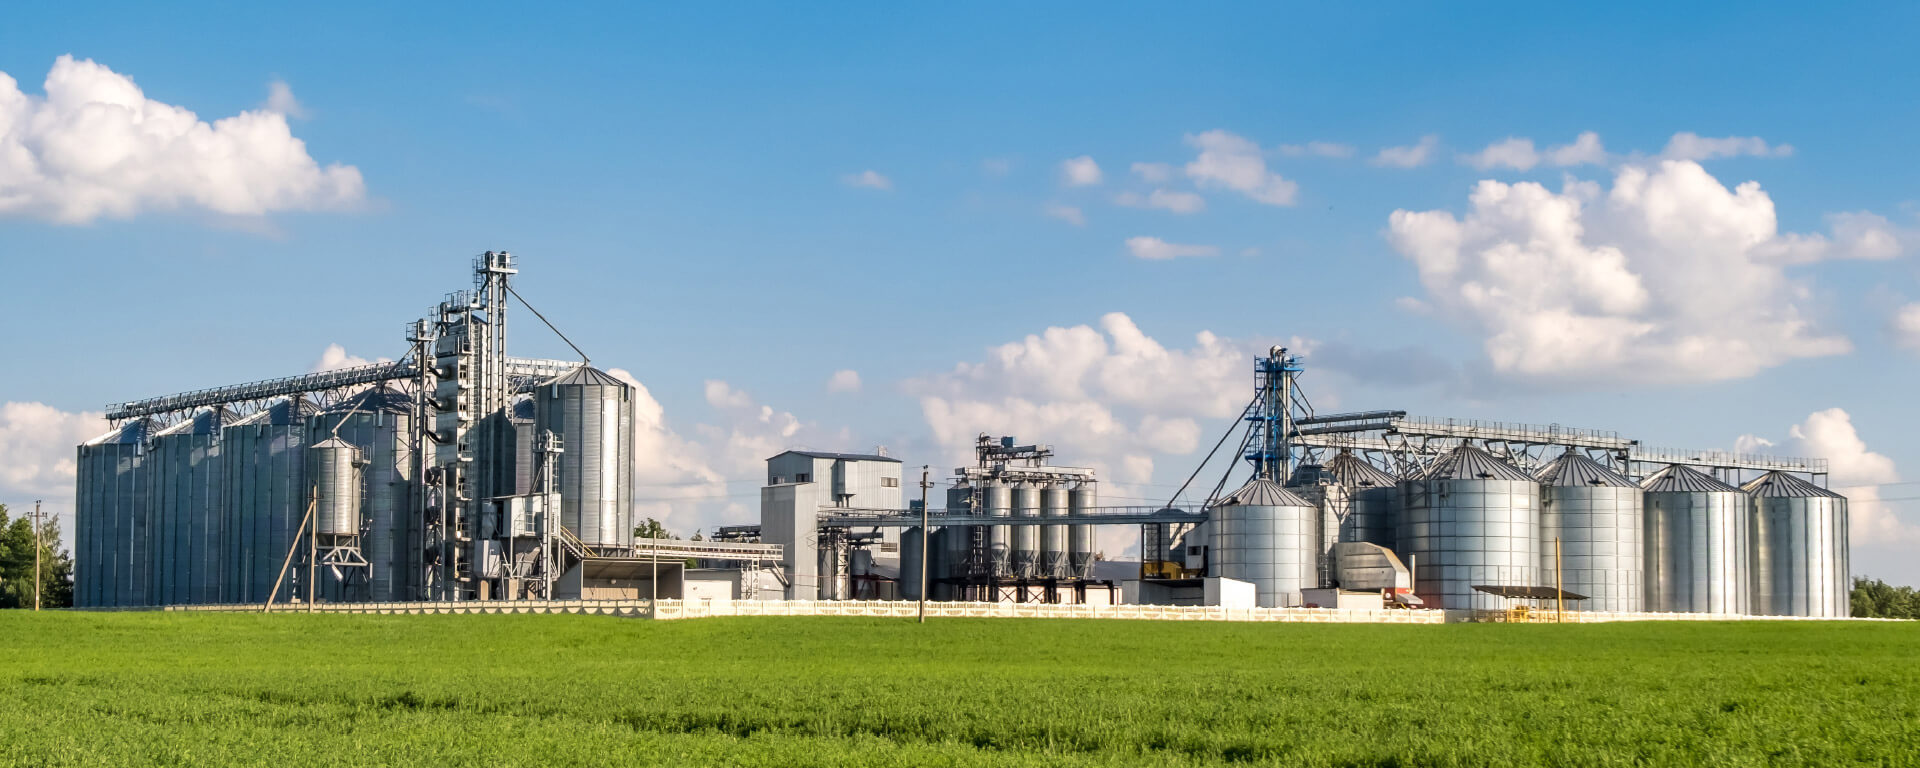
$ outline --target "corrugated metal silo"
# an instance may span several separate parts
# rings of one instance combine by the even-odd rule
[[[537,429],[535,425],[535,408],[531,398],[519,398],[513,404],[508,422],[511,439],[511,450],[502,453],[506,465],[500,475],[504,484],[502,495],[523,495],[532,493],[534,480],[534,461],[533,448]]]
[[[315,487],[313,524],[315,533],[322,537],[339,536],[358,536],[361,531],[363,502],[363,480],[358,449],[343,439],[330,437],[309,447],[307,463]]]
[[[534,395],[537,428],[554,432],[561,438],[563,450],[556,465],[555,480],[562,497],[562,523],[587,545],[603,547],[631,547],[633,536],[632,511],[632,445],[634,425],[633,388],[625,382],[597,369],[584,366],[540,385]]]
[[[79,446],[77,461],[75,596],[78,607],[103,607],[145,604],[146,576],[134,572],[135,553],[145,553],[145,522],[149,509],[149,487],[151,474],[145,444],[152,427],[149,421],[135,419]]]
[[[1010,573],[1010,562],[1011,526],[995,525],[989,527],[987,552],[990,574],[997,577],[1007,577]],[[1011,517],[1012,494],[1010,486],[1003,480],[987,480],[983,488],[983,503],[988,517]]]
[[[1040,529],[1032,525],[1012,526],[1012,545],[1010,549],[1010,569],[1014,578],[1025,579],[1035,578],[1038,570]],[[1021,518],[1039,519],[1041,513],[1040,488],[1036,483],[1020,481],[1012,484],[1011,493],[1014,515]]]
[[[1850,615],[1851,576],[1849,559],[1847,498],[1786,473],[1775,470],[1741,486],[1752,499],[1751,525],[1752,613],[1756,615],[1843,617]]]
[[[921,592],[921,571],[924,554],[921,526],[914,526],[903,530],[899,546],[900,560],[899,580],[901,587],[901,599],[918,600]],[[928,563],[928,577],[933,578],[931,563]]]
[[[1551,462],[1537,474],[1542,487],[1540,520],[1541,586],[1555,585],[1555,539],[1559,539],[1564,572],[1559,583],[1564,590],[1589,597],[1580,607],[1593,611],[1638,612],[1644,607],[1642,491],[1636,483],[1583,455],[1568,452]]]
[[[1321,509],[1321,537],[1323,548],[1319,567],[1323,585],[1331,584],[1332,549],[1335,542],[1369,542],[1392,549],[1398,543],[1395,528],[1398,521],[1401,492],[1394,477],[1344,449],[1323,465],[1302,464],[1295,473],[1293,484],[1296,493]]]
[[[972,542],[980,532],[981,526],[947,526],[942,529],[944,534],[942,550],[945,554],[938,559],[943,568],[936,578],[963,577],[967,575],[966,570]],[[974,500],[973,495],[975,490],[971,484],[962,480],[947,490],[947,508],[951,514],[967,514],[973,511]]]
[[[1403,562],[1411,557],[1415,571],[1415,593],[1432,606],[1450,609],[1497,609],[1506,607],[1507,600],[1473,590],[1474,585],[1538,586],[1539,487],[1531,476],[1476,446],[1464,445],[1437,460],[1423,472],[1401,483],[1402,503],[1398,539]]]
[[[153,466],[151,547],[152,604],[203,604],[220,602],[219,556],[224,497],[219,432],[228,415],[224,409],[204,409],[155,435],[151,455]]]
[[[1303,604],[1301,590],[1317,586],[1316,566],[1318,545],[1317,508],[1274,481],[1256,478],[1223,499],[1209,512],[1210,545],[1209,556],[1214,576],[1250,582],[1255,586],[1257,604],[1262,607],[1295,607]]]
[[[225,572],[230,575],[227,602],[264,602],[286,558],[308,506],[310,494],[305,467],[308,422],[315,408],[303,399],[280,399],[265,409],[222,429],[230,537],[225,550],[231,562]],[[283,585],[277,601],[292,598],[292,585]]]
[[[319,441],[335,435],[358,450],[362,462],[365,525],[360,550],[371,566],[365,600],[384,601],[415,599],[423,576],[424,527],[414,511],[414,474],[409,447],[413,401],[405,392],[383,385],[366,390],[329,407],[309,420],[309,439]],[[333,584],[331,599],[360,599],[339,593],[339,585]]]
[[[1041,578],[1058,578],[1067,576],[1069,558],[1067,525],[1046,525],[1041,528],[1040,561],[1036,575]],[[1061,518],[1068,513],[1070,492],[1065,482],[1053,481],[1045,485],[1041,492],[1042,515],[1048,518]]]
[[[1749,498],[1744,492],[1689,467],[1674,464],[1643,480],[1645,609],[1650,611],[1737,614],[1747,614],[1749,607]]]
[[[1095,552],[1094,526],[1089,524],[1076,524],[1068,527],[1068,575],[1074,578],[1091,579]],[[1073,486],[1068,495],[1068,510],[1070,515],[1087,514],[1098,506],[1097,485],[1092,481],[1083,481]]]

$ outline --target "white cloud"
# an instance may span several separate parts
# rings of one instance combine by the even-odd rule
[[[105,433],[110,426],[100,412],[68,412],[37,402],[0,402],[0,503],[5,503],[16,515],[30,510],[34,499],[44,500],[43,510],[60,525],[64,546],[70,550],[73,545],[71,514],[77,478],[76,445]]]
[[[1216,246],[1169,243],[1159,238],[1146,236],[1137,236],[1127,239],[1126,245],[1131,254],[1137,258],[1149,260],[1166,260],[1185,257],[1196,257],[1213,256],[1219,252]]]
[[[1912,352],[1920,352],[1920,303],[1907,303],[1898,308],[1891,319],[1891,330],[1896,344]]]
[[[1007,176],[1012,170],[1014,161],[1010,158],[988,158],[982,162],[982,171],[989,176],[998,177]]]
[[[870,169],[855,173],[842,176],[842,182],[848,186],[884,190],[889,190],[893,189],[893,183],[888,177]]]
[[[1845,353],[1852,347],[1845,337],[1821,331],[1807,314],[1811,291],[1785,274],[1776,254],[1799,236],[1778,233],[1773,203],[1754,181],[1730,190],[1693,162],[1666,161],[1653,168],[1624,166],[1605,196],[1599,184],[1572,181],[1557,195],[1539,184],[1482,181],[1474,188],[1464,220],[1444,211],[1395,211],[1390,218],[1389,240],[1417,267],[1431,307],[1485,334],[1484,350],[1495,371],[1515,376],[1583,383],[1648,383],[1738,379],[1793,359]]]
[[[1134,162],[1131,166],[1130,171],[1148,183],[1164,183],[1172,179],[1174,170],[1171,165],[1163,163]]]
[[[1920,546],[1920,515],[1914,515],[1904,503],[1883,499],[1881,487],[1902,481],[1893,459],[1870,450],[1859,434],[1847,410],[1831,408],[1810,414],[1804,421],[1789,428],[1787,439],[1778,443],[1747,434],[1736,441],[1736,450],[1828,459],[1830,487],[1849,498],[1848,520],[1853,572],[1909,584],[1920,582],[1920,569],[1911,558],[1913,549]]]
[[[84,224],[102,217],[127,218],[149,210],[196,208],[224,215],[255,217],[276,211],[340,209],[355,206],[364,200],[364,183],[356,167],[337,164],[321,167],[308,153],[305,143],[292,135],[285,113],[276,110],[248,111],[207,124],[187,109],[148,99],[132,79],[95,62],[63,55],[56,60],[44,83],[44,98],[23,93],[14,78],[0,72],[0,214],[38,218],[64,224]]]
[[[364,365],[376,362],[390,362],[391,358],[382,357],[372,360],[362,357],[348,354],[342,345],[335,343],[327,346],[321,355],[308,370],[312,373]]]
[[[310,115],[304,105],[296,99],[289,85],[282,80],[275,80],[269,83],[269,96],[263,107],[268,111],[275,112],[297,119],[305,119]]]
[[[1083,155],[1063,161],[1060,165],[1061,183],[1066,186],[1092,186],[1103,182],[1103,173],[1092,157]]]
[[[982,432],[1055,445],[1058,464],[1094,467],[1103,479],[1103,504],[1144,505],[1144,500],[1171,494],[1149,488],[1158,459],[1167,459],[1184,466],[1201,447],[1203,432],[1211,434],[1239,413],[1252,391],[1249,376],[1254,350],[1266,345],[1227,339],[1202,331],[1184,348],[1170,348],[1146,334],[1124,313],[1109,313],[1094,326],[1052,327],[1014,342],[990,348],[979,362],[963,362],[947,373],[908,382],[908,390],[920,397],[922,412],[933,437],[950,460],[966,461],[974,437]]]
[[[1280,145],[1278,149],[1281,154],[1290,157],[1317,156],[1321,157],[1342,158],[1351,157],[1355,152],[1355,148],[1350,145],[1318,141],[1313,141],[1302,145]]]
[[[1412,168],[1422,166],[1429,162],[1434,151],[1438,147],[1439,139],[1437,135],[1424,135],[1415,145],[1386,147],[1380,150],[1369,162],[1376,166],[1396,168]]]
[[[1259,146],[1250,140],[1217,128],[1200,134],[1189,134],[1185,139],[1188,144],[1200,150],[1198,157],[1185,166],[1185,174],[1202,187],[1222,187],[1239,192],[1260,203],[1279,206],[1292,206],[1297,198],[1298,184],[1268,170]]]
[[[1164,209],[1179,214],[1190,214],[1205,209],[1205,200],[1200,195],[1191,192],[1161,189],[1155,189],[1146,197],[1130,192],[1117,196],[1115,202],[1121,206]]]
[[[834,393],[859,393],[862,388],[862,381],[858,372],[850,369],[835,371],[830,378],[827,385],[827,391]]]
[[[1530,138],[1513,137],[1491,144],[1479,153],[1462,157],[1463,161],[1481,170],[1503,167],[1525,172],[1541,164],[1562,167],[1590,164],[1604,164],[1608,157],[1596,132],[1582,132],[1573,143],[1549,148],[1539,152]]]
[[[1065,221],[1076,226],[1085,226],[1086,220],[1080,207],[1054,204],[1046,206],[1043,210],[1045,215]]]
[[[1660,156],[1665,159],[1698,161],[1723,157],[1749,156],[1764,157],[1786,157],[1793,153],[1793,146],[1784,144],[1772,145],[1758,137],[1741,137],[1733,136],[1717,138],[1703,137],[1691,132],[1679,132],[1672,137]]]

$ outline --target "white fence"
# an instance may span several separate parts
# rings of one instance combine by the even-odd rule
[[[1344,610],[1309,608],[1229,608],[1212,606],[1094,605],[934,601],[926,604],[928,617],[965,618],[1051,618],[1309,623],[1431,624],[1512,620],[1505,612],[1450,610]],[[656,617],[648,600],[519,601],[397,602],[375,603],[321,603],[312,607],[316,613],[395,615],[456,614],[573,614],[644,618]],[[848,616],[910,618],[919,614],[916,601],[753,601],[696,599],[659,601],[657,618],[668,620],[739,616]],[[1626,613],[1566,611],[1564,623],[1592,623],[1638,621],[1821,621],[1825,618],[1692,613]],[[259,612],[260,605],[216,605],[169,606],[158,610],[188,612]],[[1521,620],[1531,623],[1554,623],[1557,618],[1552,610],[1543,610]],[[274,613],[306,613],[306,605],[276,604]]]

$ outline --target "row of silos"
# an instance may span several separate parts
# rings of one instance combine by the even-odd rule
[[[1501,608],[1509,601],[1474,589],[1475,585],[1554,586],[1585,596],[1584,610],[1835,616],[1848,613],[1845,498],[1788,474],[1775,472],[1736,488],[1686,466],[1671,466],[1638,483],[1579,453],[1567,452],[1532,475],[1477,447],[1463,445],[1402,482],[1344,451],[1323,465],[1304,465],[1294,474],[1290,497],[1272,494],[1265,481],[1253,481],[1214,507],[1211,539],[1214,575],[1255,580],[1263,607],[1297,604],[1297,588],[1329,584],[1328,552],[1334,541],[1364,541],[1392,548],[1415,569],[1415,592],[1437,607],[1477,609]],[[1266,531],[1252,544],[1242,538],[1249,529]],[[1310,572],[1300,569],[1310,556],[1317,564]]]
[[[1093,481],[981,479],[977,482],[963,478],[947,490],[946,511],[954,515],[975,514],[990,524],[945,526],[933,532],[927,564],[929,579],[1036,580],[1090,577],[1095,552],[1092,524],[1056,524],[992,525],[992,518],[1043,520],[1083,514],[1097,506],[1097,489]],[[917,580],[920,554],[916,528],[904,534],[902,549],[902,580]],[[904,593],[917,596],[917,584],[906,584]]]

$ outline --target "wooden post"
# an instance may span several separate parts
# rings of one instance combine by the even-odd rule
[[[307,527],[310,553],[309,564],[308,592],[306,609],[309,614],[314,613],[314,604],[317,594],[317,524]],[[317,485],[313,496],[315,505],[317,505]]]
[[[37,612],[41,609],[41,570],[42,528],[44,520],[41,508],[41,500],[36,500],[33,516],[33,523],[35,554],[34,577],[33,583],[34,593],[34,603],[33,610]]]
[[[263,605],[263,613],[270,612],[278,590],[281,586],[290,567],[292,558],[297,551],[301,532],[305,531],[315,511],[317,503],[317,488],[300,526],[296,531],[288,553],[274,585]]]
[[[1564,597],[1562,573],[1561,542],[1560,538],[1556,537],[1555,542],[1555,578],[1556,600],[1556,623],[1564,623]]]

